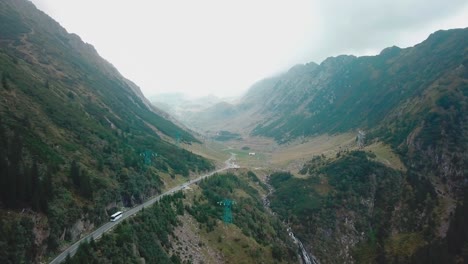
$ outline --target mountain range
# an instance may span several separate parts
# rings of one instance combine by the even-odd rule
[[[253,85],[245,95],[235,103],[221,102],[186,116],[187,125],[213,137],[220,133],[240,134],[240,138],[265,137],[273,138],[281,147],[325,135],[329,137],[350,133],[355,135],[356,141],[337,151],[335,156],[318,156],[302,164],[299,178],[286,174],[273,175],[272,182],[276,190],[272,197],[272,206],[287,222],[291,221],[293,228],[309,250],[326,263],[387,263],[462,263],[467,261],[468,229],[466,224],[468,169],[468,28],[436,31],[420,44],[408,48],[388,47],[378,55],[358,57],[347,55],[328,58],[320,64],[312,63],[295,66],[285,73],[265,79]],[[387,159],[383,167],[376,163],[375,146],[387,145],[402,162],[400,166],[390,166]],[[240,141],[238,136],[230,145]],[[328,252],[339,252],[332,255]]]
[[[188,145],[199,141],[184,129],[174,124],[168,114],[151,105],[135,84],[124,77],[108,62],[100,57],[94,47],[82,41],[79,36],[69,33],[56,22],[38,9],[29,1],[17,0],[0,1],[0,190],[1,246],[0,263],[24,263],[43,258],[59,249],[65,244],[75,240],[92,228],[108,221],[110,214],[122,207],[129,207],[161,191],[171,178],[188,177],[190,173],[214,169],[213,162],[176,146],[176,140]]]
[[[348,55],[329,58],[319,64],[311,62],[256,83],[239,100],[227,101],[211,97],[192,102],[176,95],[151,98],[154,106],[143,95],[138,86],[124,77],[91,46],[66,30],[27,0],[2,0],[0,4],[0,249],[0,263],[37,263],[46,261],[84,235],[107,221],[114,212],[131,207],[168,188],[186,182],[195,174],[214,169],[216,163],[189,150],[219,159],[236,152],[245,168],[216,176],[168,197],[140,214],[125,221],[98,241],[85,242],[74,258],[67,258],[66,263],[133,263],[232,262],[297,263],[298,247],[291,239],[291,231],[304,243],[304,249],[322,263],[459,263],[468,262],[468,116],[468,29],[438,30],[420,44],[407,48],[389,47],[376,56],[357,57]],[[289,145],[311,147],[304,142],[322,137],[333,139],[342,135],[354,135],[347,145],[309,157],[294,158],[300,168],[275,170],[266,147],[256,150],[247,139],[260,138],[268,142],[276,141],[275,149],[286,149]],[[193,131],[218,142],[202,142],[195,137]]]
[[[461,71],[460,67],[466,65],[466,30],[460,29],[435,32],[425,41],[413,47],[402,49],[394,46],[383,50],[379,55],[359,57],[348,55],[328,58],[319,65],[313,62],[303,65],[296,65],[287,72],[258,82],[251,87],[245,95],[235,103],[223,102],[205,108],[204,111],[198,112],[198,118],[190,121],[194,127],[208,127],[213,129],[228,128],[234,132],[272,137],[279,142],[286,142],[298,137],[329,133],[335,133],[359,129],[374,129],[384,120],[394,119],[396,109],[418,102],[420,105],[430,102],[419,102],[428,98],[425,95],[443,80],[450,80],[456,83],[460,82],[459,77],[454,79],[454,72]],[[414,110],[413,112],[429,111],[425,109]]]

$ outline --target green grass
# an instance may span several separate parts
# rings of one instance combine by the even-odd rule
[[[365,149],[366,151],[371,152],[371,153],[376,155],[375,160],[381,163],[394,169],[402,171],[406,171],[407,170],[404,164],[400,159],[400,158],[391,148],[391,147],[381,142],[379,142],[366,146]]]

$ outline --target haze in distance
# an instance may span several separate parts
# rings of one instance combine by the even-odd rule
[[[216,0],[184,1],[139,1],[135,2],[108,0],[93,1],[31,0],[35,5],[55,19],[70,32],[77,34],[93,46],[125,76],[138,84],[147,97],[162,93],[180,93],[194,97],[202,97],[210,94],[222,97],[239,95],[255,82],[268,76],[285,71],[295,64],[313,61],[319,63],[327,57],[343,54],[364,55],[378,54],[384,48],[390,46],[408,47],[420,42],[433,32],[440,29],[468,27],[468,2],[464,0],[445,1],[441,0],[386,0],[382,1],[366,0],[347,1],[333,0],[255,0],[220,1]]]

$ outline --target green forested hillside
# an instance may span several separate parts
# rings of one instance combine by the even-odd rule
[[[380,256],[384,249],[378,247],[392,232],[392,211],[388,208],[395,208],[402,194],[403,180],[402,173],[386,167],[369,159],[365,152],[350,152],[335,160],[328,160],[318,156],[310,167],[306,167],[303,171],[309,175],[306,179],[298,179],[287,173],[276,173],[272,175],[270,181],[276,190],[272,197],[272,209],[289,221],[300,239],[313,247],[313,251],[318,259],[324,263],[350,262],[346,247],[353,247],[361,241],[368,241],[370,245],[365,259],[354,258],[359,263],[368,263],[372,257]],[[331,255],[326,253],[333,250],[336,254]]]
[[[64,244],[75,240],[85,233],[108,219],[108,215],[120,207],[131,206],[160,191],[165,186],[162,174],[188,176],[191,171],[206,171],[213,168],[211,162],[163,140],[162,136],[175,138],[178,134],[182,141],[188,143],[197,141],[193,136],[160,115],[157,109],[153,109],[135,85],[126,79],[110,64],[100,57],[92,46],[81,41],[80,37],[68,33],[56,22],[25,0],[6,0],[0,2],[0,220],[0,246],[12,250],[1,250],[0,263],[19,263],[42,259],[46,255],[59,250]],[[145,162],[144,153],[150,154],[149,163]]]
[[[358,151],[338,151],[337,155],[317,156],[304,165],[299,176],[284,172],[271,174],[270,182],[275,189],[270,198],[272,208],[322,263],[468,263],[468,28],[435,32],[421,44],[408,48],[390,47],[375,56],[341,56],[327,59],[319,65],[312,63],[296,66],[286,73],[258,82],[238,104],[218,104],[207,110],[205,118],[197,116],[199,128],[219,131],[217,140],[243,140],[246,131],[252,135],[270,137],[281,143],[316,135],[363,131],[367,135],[364,144],[387,144],[403,163],[400,168],[390,168],[379,162],[371,151],[362,148]],[[41,263],[107,220],[113,212],[132,206],[161,191],[170,178],[188,177],[192,173],[214,169],[211,162],[171,143],[180,140],[188,144],[198,141],[191,134],[177,126],[161,111],[152,107],[135,84],[126,79],[91,46],[67,31],[27,0],[1,0],[0,9],[0,263]],[[140,263],[193,261],[191,254],[198,250],[212,259],[235,263],[246,262],[281,263],[296,262],[296,248],[291,245],[283,223],[261,203],[268,190],[252,172],[215,176],[150,208],[119,226],[98,243],[86,244],[70,263]],[[223,225],[220,201],[234,199],[233,224]],[[193,236],[199,243],[191,246]],[[208,125],[213,120],[223,122]],[[179,229],[180,238],[174,232]]]
[[[141,258],[150,263],[182,263],[180,258],[176,254],[168,255],[168,249],[172,247],[169,237],[174,235],[174,227],[181,224],[177,217],[184,213],[183,199],[184,193],[180,192],[170,196],[164,197],[161,201],[150,207],[145,209],[135,217],[132,218],[119,225],[114,232],[104,235],[97,243],[93,240],[88,243],[83,243],[77,253],[73,258],[67,258],[64,263],[141,263]]]
[[[260,191],[265,191],[264,187],[254,173],[250,172],[230,173],[215,175],[186,190],[164,198],[157,204],[149,208],[145,208],[142,213],[126,221],[117,227],[115,231],[96,242],[82,245],[77,254],[65,263],[142,263],[198,263],[197,259],[201,256],[203,263],[211,263],[207,257],[208,252],[223,255],[218,262],[231,263],[297,263],[297,250],[288,236],[282,223],[265,209],[261,201]],[[232,206],[232,223],[223,223],[223,207],[218,202],[228,199],[234,202]],[[186,241],[180,231],[190,229],[195,227],[197,236]],[[196,247],[196,252],[191,252],[188,248]]]
[[[304,65],[301,70],[286,73],[252,89],[252,102],[247,94],[244,99],[247,105],[255,105],[265,118],[263,122],[253,130],[254,134],[272,137],[282,144],[298,137],[347,132],[366,131],[366,144],[381,142],[388,143],[404,163],[404,169],[396,171],[373,162],[372,153],[354,152],[328,160],[324,157],[316,157],[301,170],[308,178],[300,179],[287,175],[272,175],[271,182],[277,188],[271,205],[286,219],[292,220],[297,234],[324,263],[346,262],[371,263],[461,263],[467,260],[468,236],[466,224],[459,224],[466,220],[466,194],[468,179],[468,52],[468,29],[456,29],[432,33],[427,40],[413,47],[404,49],[393,47],[385,49],[379,55],[365,57],[343,56],[328,59],[319,65]],[[260,93],[268,94],[267,101],[254,104]],[[330,255],[330,250],[340,253]]]
[[[468,260],[466,249],[468,245],[468,229],[466,224],[467,202],[467,187],[461,187],[462,191],[457,193],[455,205],[456,209],[448,214],[446,210],[449,205],[446,198],[447,194],[441,195],[436,188],[442,188],[427,177],[411,169],[406,172],[397,171],[373,160],[374,154],[361,151],[341,152],[336,158],[329,159],[319,156],[308,162],[300,172],[308,176],[304,179],[297,178],[286,172],[273,173],[270,177],[270,183],[276,188],[271,198],[271,206],[284,220],[292,223],[292,228],[300,239],[308,245],[309,249],[323,263],[351,262],[362,263],[461,263]],[[337,254],[328,254],[331,250]]]

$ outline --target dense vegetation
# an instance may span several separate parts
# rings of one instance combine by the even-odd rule
[[[417,263],[468,263],[468,228],[467,224],[468,208],[468,188],[465,187],[463,198],[463,200],[457,204],[455,211],[451,219],[448,231],[446,237],[435,239],[424,246],[418,249],[412,257],[410,262]]]
[[[252,109],[266,117],[254,130],[252,134],[272,137],[282,143],[302,136],[353,131],[359,128],[366,130],[368,142],[381,141],[388,143],[404,162],[407,171],[396,171],[372,160],[372,155],[364,152],[341,153],[335,158],[316,157],[300,170],[306,177],[300,180],[285,172],[271,175],[271,184],[276,188],[271,205],[323,262],[355,261],[364,263],[403,262],[468,263],[467,192],[468,106],[468,29],[435,32],[422,44],[407,49],[389,48],[377,56],[359,58],[348,56],[327,59],[321,65],[311,64],[296,67],[284,75],[267,80],[249,95],[262,100],[243,103],[240,110]],[[162,136],[191,143],[197,140],[152,109],[134,84],[122,77],[112,65],[100,58],[94,48],[66,31],[26,0],[2,0],[0,4],[0,249],[0,263],[24,263],[43,260],[96,226],[108,220],[108,216],[120,207],[131,206],[159,192],[164,186],[164,175],[188,175],[192,172],[213,169],[212,163],[163,140]],[[141,256],[148,261],[180,262],[176,255],[168,257],[168,238],[179,214],[187,210],[206,232],[214,232],[223,213],[215,203],[227,198],[237,201],[233,208],[234,225],[262,247],[272,249],[273,258],[278,261],[294,260],[295,253],[285,242],[287,238],[279,221],[264,210],[259,193],[261,185],[253,172],[243,175],[258,184],[253,185],[234,175],[217,176],[200,183],[203,192],[184,206],[177,195],[121,225],[113,234],[104,237],[100,243],[86,244],[71,262],[138,262]],[[238,138],[236,133],[221,132],[219,140]],[[229,107],[229,116],[235,116],[238,109]],[[258,252],[248,251],[253,259]],[[159,220],[158,214],[168,214]]]
[[[266,186],[262,184],[254,173],[250,171],[238,176],[234,174],[216,175],[202,181],[199,185],[202,189],[202,195],[195,198],[192,205],[187,205],[186,209],[201,225],[208,232],[212,232],[217,224],[218,225],[223,218],[223,206],[218,203],[227,199],[233,201],[232,212],[232,223],[240,228],[245,236],[253,238],[261,247],[267,247],[272,249],[272,256],[276,261],[295,262],[298,254],[289,244],[284,242],[289,241],[284,225],[275,217],[267,212],[263,206],[261,197],[258,188],[266,190]],[[247,253],[255,257],[257,253],[253,252]],[[260,259],[253,258],[259,263]]]
[[[464,198],[458,205],[450,221],[447,236],[443,238],[438,237],[442,204],[431,182],[411,170],[405,173],[391,169],[372,160],[373,154],[360,151],[354,151],[347,153],[341,153],[337,158],[329,159],[319,155],[307,163],[301,171],[307,178],[297,178],[286,172],[273,173],[270,177],[270,182],[276,189],[271,198],[271,207],[284,219],[291,222],[298,236],[309,245],[318,259],[324,262],[343,262],[352,259],[358,263],[429,263],[457,263],[461,258],[467,260],[466,248],[468,244],[468,240],[466,224],[461,224],[466,218],[466,189],[464,193]],[[327,254],[331,249],[339,253],[334,255]]]
[[[214,176],[199,183],[201,191],[194,194],[186,194],[179,192],[173,195],[164,197],[160,202],[149,208],[145,208],[142,212],[118,225],[114,231],[105,235],[98,241],[92,241],[82,244],[74,257],[67,259],[66,263],[142,263],[190,263],[190,259],[184,259],[177,254],[176,248],[185,246],[174,231],[175,227],[189,224],[181,222],[180,217],[187,212],[193,216],[199,226],[209,233],[220,232],[214,228],[221,224],[223,208],[217,203],[228,198],[234,200],[233,211],[233,224],[240,228],[245,238],[236,237],[233,242],[222,238],[222,234],[218,233],[216,245],[232,243],[243,243],[242,249],[248,252],[250,262],[263,263],[289,263],[297,261],[297,253],[290,243],[287,235],[281,222],[274,216],[266,212],[260,200],[259,189],[267,188],[256,183],[260,182],[255,174],[250,172],[235,175],[230,173]],[[256,239],[257,247],[248,246],[245,241]],[[204,247],[212,247],[211,251],[216,249],[211,244],[198,243]],[[239,257],[244,252],[233,252]],[[264,255],[271,250],[271,255]],[[195,199],[189,197],[195,194]]]
[[[318,157],[312,162],[317,165],[320,160],[322,165],[308,168],[309,176],[305,179],[296,178],[286,172],[273,173],[270,177],[270,182],[275,188],[271,201],[271,207],[285,219],[291,222],[301,240],[306,241],[314,245],[314,251],[319,259],[325,262],[345,261],[346,257],[342,255],[342,245],[337,237],[350,235],[348,233],[366,234],[359,238],[369,244],[371,254],[377,256],[384,253],[383,248],[377,246],[384,244],[384,239],[388,237],[391,232],[390,224],[392,213],[389,209],[395,206],[401,195],[402,177],[400,173],[368,159],[365,152],[356,151],[347,154],[333,161]],[[331,256],[324,252],[334,249],[338,254]]]
[[[166,196],[154,205],[143,210],[137,215],[126,220],[122,223],[118,225],[112,233],[103,235],[101,239],[96,242],[92,240],[88,243],[83,243],[73,258],[68,257],[64,263],[72,264],[75,263],[141,263],[142,258],[148,263],[181,263],[180,258],[176,255],[169,256],[168,254],[171,244],[169,240],[169,236],[173,236],[174,227],[180,224],[176,216],[184,214],[184,209],[182,201],[184,194],[180,192],[170,196]]]
[[[0,263],[29,263],[35,256],[37,248],[35,245],[35,238],[32,232],[31,232],[34,226],[34,222],[30,217],[10,214],[8,215],[3,215],[0,219],[0,237],[1,235],[0,246],[1,250],[0,259]]]
[[[11,251],[0,251],[0,259],[9,259],[5,263],[37,260],[60,249],[64,244],[75,240],[85,232],[108,220],[108,215],[120,207],[131,206],[159,192],[165,186],[162,174],[187,176],[192,172],[208,171],[214,167],[209,161],[163,140],[160,135],[175,139],[177,134],[183,142],[190,143],[198,140],[157,113],[147,102],[135,85],[121,76],[113,66],[101,58],[91,45],[83,43],[78,36],[68,33],[57,23],[25,0],[7,0],[0,2],[0,219],[2,223],[0,244],[25,249],[22,257]],[[19,233],[26,233],[21,239],[14,238]],[[145,153],[151,153],[149,160],[144,158]]]

